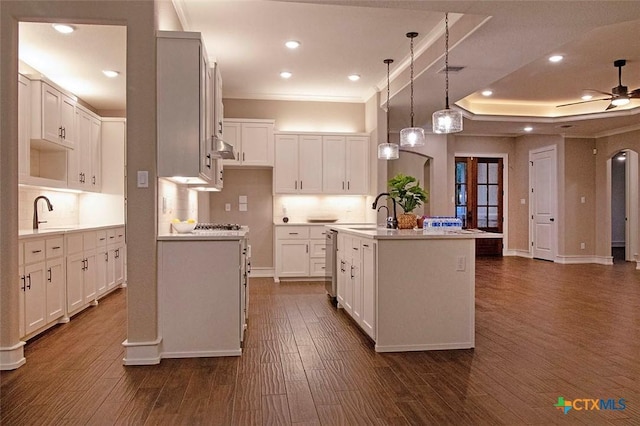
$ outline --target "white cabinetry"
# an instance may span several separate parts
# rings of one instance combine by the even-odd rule
[[[325,264],[326,238],[325,226],[287,225],[285,226],[276,226],[275,256],[276,270],[274,279],[277,283],[281,277],[294,278],[326,277]]]
[[[32,100],[31,129],[31,138],[45,140],[66,148],[74,149],[75,145],[75,129],[74,125],[76,102],[73,98],[61,92],[45,82],[38,80],[33,80],[31,94]]]
[[[223,124],[224,141],[232,145],[236,153],[236,158],[222,161],[224,165],[235,166],[266,167],[273,167],[274,163],[274,120],[234,119],[224,119]]]
[[[338,194],[366,194],[368,190],[369,137],[364,136],[323,136],[323,160],[322,164],[323,176],[323,192]]]
[[[97,298],[97,287],[96,283],[98,270],[97,265],[96,240],[97,240],[96,231],[67,234],[65,242],[67,247],[67,313],[72,314],[89,305],[94,303]]]
[[[99,192],[101,188],[101,121],[99,117],[83,108],[79,106],[76,109],[76,133],[77,137],[76,148],[68,154],[68,186],[71,188]]]
[[[19,250],[24,252],[19,254],[20,274],[20,313],[19,332],[21,337],[32,335],[54,323],[64,315],[64,287],[65,283],[64,248],[62,236],[53,238],[30,240],[19,244]]]
[[[337,270],[337,299],[339,306],[343,308],[370,337],[376,339],[376,242],[372,239],[366,239],[338,233]]]
[[[200,33],[159,31],[157,38],[157,68],[158,176],[179,179],[179,183],[209,183],[213,176],[212,153],[212,144],[206,133],[206,96],[207,64]]]
[[[307,135],[277,134],[275,138],[274,192],[275,193],[322,193],[322,137],[318,135]]]

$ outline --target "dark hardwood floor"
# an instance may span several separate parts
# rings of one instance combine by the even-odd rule
[[[466,350],[376,354],[373,345],[345,314],[329,305],[322,283],[274,283],[269,279],[251,279],[250,321],[245,350],[241,357],[163,360],[158,366],[122,367],[122,342],[126,337],[126,290],[119,290],[63,325],[55,328],[26,345],[27,364],[16,371],[0,373],[0,421],[1,425],[78,424],[250,425],[255,424],[389,425],[608,424],[640,425],[640,274],[631,263],[608,265],[560,265],[548,262],[511,257],[479,259],[477,263],[476,310],[476,349]],[[566,399],[626,399],[626,410],[570,411],[565,415],[553,406],[561,395]]]

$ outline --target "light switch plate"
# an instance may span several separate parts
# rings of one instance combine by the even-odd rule
[[[230,203],[226,203],[225,206],[225,211],[227,212],[231,211],[231,205]]]
[[[137,174],[137,187],[140,188],[149,188],[148,171],[138,171]]]
[[[239,203],[242,204],[247,204],[248,201],[248,197],[245,195],[240,195],[239,198]]]
[[[239,211],[247,211],[247,205],[246,203],[243,203],[239,204]]]

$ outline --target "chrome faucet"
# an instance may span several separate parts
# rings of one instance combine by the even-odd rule
[[[46,221],[39,221],[38,219],[38,215],[37,208],[38,200],[43,199],[46,201],[48,210],[51,211],[53,210],[53,207],[49,199],[45,196],[42,196],[42,195],[35,198],[34,203],[33,225],[33,229],[36,230],[39,228],[39,224],[42,223],[46,223]]]
[[[377,205],[379,200],[382,196],[386,196],[392,200],[393,204],[393,217],[388,217],[387,222],[387,228],[397,229],[398,227],[396,200],[392,197],[391,197],[389,193],[380,193],[376,198],[372,206],[372,209],[377,209]],[[388,206],[387,209],[388,212]]]

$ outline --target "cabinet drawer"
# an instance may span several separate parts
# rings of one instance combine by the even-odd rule
[[[91,250],[96,248],[96,241],[97,239],[95,230],[90,232],[87,232],[83,233],[83,248],[86,252],[86,250]]]
[[[325,239],[327,234],[328,230],[326,227],[322,226],[311,226],[310,229],[310,239]]]
[[[325,258],[326,248],[326,242],[323,240],[310,240],[310,257],[315,258],[320,258],[324,259]]]
[[[117,236],[116,235],[116,230],[114,229],[107,229],[106,231],[107,239],[107,243],[110,244],[115,244]]]
[[[31,241],[25,242],[24,263],[27,264],[42,261],[45,259],[45,240],[38,240],[36,241]]]
[[[310,275],[313,276],[326,276],[325,264],[325,260],[323,259],[310,259]]]
[[[276,232],[276,239],[309,239],[309,226],[287,226],[285,227],[277,227]]]
[[[99,230],[101,231],[96,231],[96,246],[99,247],[105,246],[107,243],[107,231],[105,230]]]
[[[67,234],[66,239],[67,255],[78,253],[83,251],[83,233],[70,233],[72,234]]]
[[[115,234],[115,239],[116,243],[124,243],[125,241],[125,228],[123,227],[119,227],[121,228],[117,228],[114,230]]]
[[[45,241],[46,254],[46,258],[49,259],[59,257],[64,254],[64,237],[60,237],[52,238]]]

